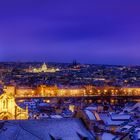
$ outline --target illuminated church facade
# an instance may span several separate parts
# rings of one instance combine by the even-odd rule
[[[15,91],[15,89],[12,85],[11,87],[9,87],[6,89],[4,89],[4,93],[0,96],[0,120],[19,120],[28,119],[28,110],[27,108],[25,109],[20,108],[17,104],[16,104],[14,95]]]

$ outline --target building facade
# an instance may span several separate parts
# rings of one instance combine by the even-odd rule
[[[4,89],[4,93],[0,96],[0,120],[17,120],[24,119],[28,119],[28,110],[27,108],[25,109],[20,108],[17,104],[16,104],[14,95],[15,89],[13,86],[10,86]]]
[[[32,72],[37,73],[44,72],[53,73],[60,70],[57,68],[58,69],[52,68],[48,68],[46,64],[45,63],[39,68],[33,68]]]

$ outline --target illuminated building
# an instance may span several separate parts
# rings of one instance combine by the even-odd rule
[[[7,87],[5,90],[4,88],[4,92],[0,97],[0,120],[17,120],[24,119],[28,119],[28,109],[26,108],[25,110],[21,108],[16,104],[14,94],[15,88],[12,86]]]
[[[59,71],[58,67],[57,69],[53,68],[48,68],[46,64],[45,63],[40,67],[42,68],[34,68],[32,71],[32,72],[37,73],[45,72],[52,73]]]
[[[15,91],[15,96],[22,96],[22,95],[27,97],[31,97],[36,95],[36,89],[35,88],[27,87],[17,87]]]
[[[139,96],[140,94],[140,88],[138,87],[125,87],[120,90],[125,94],[123,95],[130,95]]]
[[[30,87],[20,87],[8,86],[6,91],[5,89],[5,91],[8,95],[10,94],[16,98],[21,97],[72,97],[89,96],[125,96],[139,96],[140,94],[140,88],[128,87],[110,87],[108,86],[104,87],[86,86],[81,87],[75,86],[62,87],[54,86],[40,85],[34,88]]]
[[[65,88],[66,87],[63,88],[59,88],[57,96],[58,95],[59,96],[63,96],[61,97],[66,96],[74,96],[72,97],[77,96],[84,96],[85,92],[85,89],[83,88],[75,87],[71,87]]]
[[[41,85],[39,86],[38,86],[36,90],[37,90],[37,94],[43,96],[57,96],[58,90],[59,89],[55,86],[51,86]]]
[[[69,110],[73,112],[74,112],[75,108],[75,106],[73,105],[69,105]]]

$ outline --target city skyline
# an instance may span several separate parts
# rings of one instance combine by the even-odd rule
[[[53,2],[49,1],[43,1],[39,3],[36,1],[30,2],[26,0],[23,2],[6,0],[0,3],[0,61],[44,61],[71,62],[74,58],[79,62],[83,63],[106,64],[113,64],[117,65],[121,64],[130,65],[140,65],[139,58],[140,60],[139,50],[140,52],[140,43],[139,39],[140,33],[140,29],[139,25],[140,21],[140,11],[139,7],[140,3],[138,0],[133,1],[131,0],[123,1],[119,0],[115,2],[110,0],[104,1],[96,1],[90,0],[86,2],[82,0],[74,1],[67,2],[63,0],[58,2],[58,1]]]

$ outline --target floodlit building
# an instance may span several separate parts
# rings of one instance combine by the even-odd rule
[[[53,68],[48,68],[46,64],[45,63],[39,68],[35,68],[31,71],[35,73],[46,72],[53,73],[59,71],[58,67],[57,69]]]
[[[15,98],[12,91],[14,91],[14,88],[10,87],[4,91],[7,91],[0,96],[0,120],[17,120],[24,119],[28,119],[28,110],[27,108],[25,109],[20,108],[16,103],[15,100]]]
[[[36,95],[36,89],[31,87],[23,87],[19,86],[21,87],[17,87],[15,91],[15,96],[18,96],[16,97],[20,96],[20,97],[24,96],[28,97],[32,97]]]

